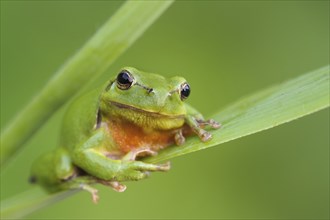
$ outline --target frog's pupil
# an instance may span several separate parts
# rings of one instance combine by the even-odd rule
[[[181,90],[181,98],[184,99],[188,97],[190,93],[190,86],[188,84],[184,84],[184,85]]]
[[[121,72],[118,76],[117,79],[119,83],[124,85],[126,84],[130,84],[134,81],[133,80],[129,74],[125,72]]]
[[[117,86],[119,89],[126,90],[130,88],[132,86],[134,79],[128,71],[124,70],[125,71],[120,72],[117,77]]]

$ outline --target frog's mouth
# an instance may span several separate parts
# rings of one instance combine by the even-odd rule
[[[144,115],[146,115],[154,117],[163,117],[175,119],[183,118],[186,117],[182,114],[178,115],[169,115],[157,112],[146,111],[146,110],[141,109],[128,105],[112,101],[110,101],[111,105],[118,107],[118,108],[127,109],[140,113]]]

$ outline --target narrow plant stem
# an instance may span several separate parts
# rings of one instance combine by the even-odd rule
[[[0,142],[1,152],[1,166],[20,148],[24,142],[26,142],[51,115],[85,85],[105,71],[126,49],[130,47],[155,20],[171,5],[172,1],[168,0],[166,1],[143,1],[139,2],[131,1],[126,2],[122,6],[97,32],[82,48],[59,69],[54,76],[34,98],[8,125],[1,134]]]

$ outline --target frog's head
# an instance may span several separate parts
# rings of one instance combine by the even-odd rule
[[[144,114],[156,115],[175,118],[176,117],[183,117],[186,113],[186,109],[183,102],[190,95],[190,89],[189,85],[183,77],[174,77],[167,79],[162,76],[155,74],[143,72],[131,67],[125,67],[119,71],[119,73],[116,78],[109,83],[101,96],[101,100],[105,106],[105,104],[109,104],[108,112],[112,111],[110,106],[115,106],[127,110],[121,112],[127,112],[128,109],[133,112],[140,112]]]

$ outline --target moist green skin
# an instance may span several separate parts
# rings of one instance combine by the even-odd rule
[[[123,181],[140,180],[148,176],[149,171],[166,171],[170,168],[169,163],[161,164],[152,164],[136,161],[136,157],[157,154],[151,146],[140,146],[127,153],[123,154],[111,133],[110,120],[131,123],[149,132],[158,131],[173,131],[173,140],[179,145],[184,143],[185,138],[182,134],[183,127],[188,128],[199,136],[202,141],[208,141],[212,136],[202,128],[207,124],[214,128],[219,128],[220,124],[212,120],[205,121],[199,112],[184,102],[180,95],[181,86],[187,81],[181,77],[174,77],[167,79],[160,75],[143,72],[131,67],[125,67],[121,71],[126,70],[134,79],[132,86],[127,89],[121,89],[115,77],[98,88],[75,100],[71,105],[65,115],[61,132],[60,146],[53,151],[42,156],[36,160],[32,167],[31,174],[33,180],[41,185],[50,192],[78,188],[86,190],[92,193],[94,203],[98,200],[97,191],[89,185],[96,183],[108,185],[118,191],[124,191],[126,187],[119,182]]]

